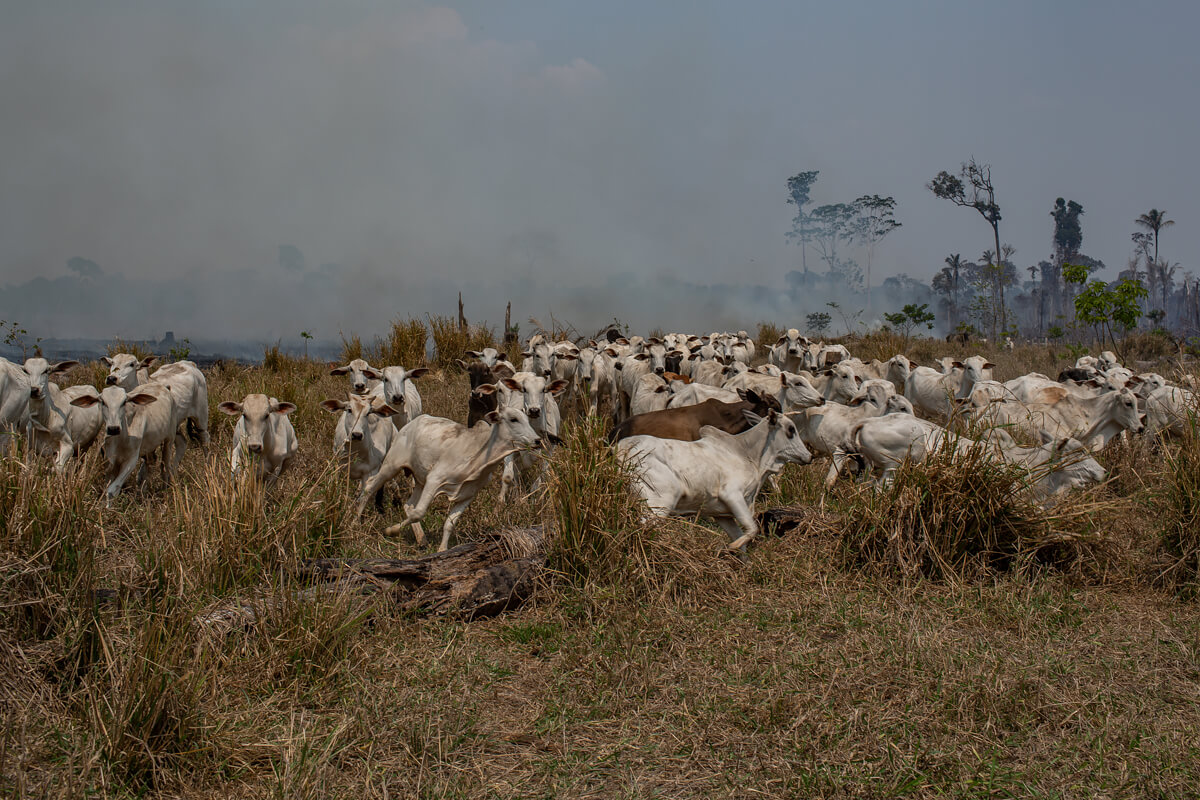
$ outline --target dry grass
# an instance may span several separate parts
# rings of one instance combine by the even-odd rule
[[[210,448],[188,452],[176,484],[166,487],[157,474],[106,510],[96,452],[59,479],[43,464],[0,461],[0,791],[16,797],[188,797],[846,797],[1190,797],[1200,783],[1196,746],[1200,722],[1200,608],[1156,584],[1153,562],[1166,527],[1195,513],[1196,450],[1177,443],[1131,445],[1103,455],[1113,480],[1050,518],[1052,531],[1085,531],[1088,511],[1109,548],[1059,558],[1063,569],[999,569],[995,559],[966,556],[954,580],[899,580],[887,571],[844,562],[845,540],[892,505],[909,529],[934,537],[933,519],[1042,536],[1046,528],[1002,492],[1002,475],[973,510],[968,485],[947,471],[907,476],[889,500],[845,484],[797,532],[759,542],[747,563],[721,558],[722,533],[687,521],[642,523],[621,476],[586,424],[571,427],[552,466],[547,492],[500,508],[490,487],[462,518],[460,539],[500,525],[558,521],[577,533],[557,556],[574,581],[555,581],[518,612],[473,623],[411,619],[383,613],[360,597],[297,592],[284,575],[294,560],[315,555],[350,557],[413,555],[415,547],[379,535],[399,513],[349,515],[352,490],[329,464],[333,418],[316,404],[345,393],[345,383],[314,362],[281,358],[269,368],[229,367],[208,371],[211,404],[261,391],[298,404],[299,465],[268,490],[226,476],[231,420],[214,414]],[[466,377],[440,370],[420,382],[427,412],[465,419]],[[265,612],[251,626],[217,635],[191,622],[206,610],[238,600],[259,601]],[[773,503],[815,505],[825,464],[785,470]],[[1006,378],[1025,361],[1049,372],[1062,358],[1032,350],[985,352]],[[950,349],[916,344],[930,358]]]

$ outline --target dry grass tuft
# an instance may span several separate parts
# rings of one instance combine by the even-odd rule
[[[1200,436],[1195,425],[1190,425],[1177,442],[1164,447],[1161,453],[1164,465],[1163,472],[1156,484],[1155,492],[1159,507],[1161,545],[1170,563],[1160,572],[1159,579],[1184,596],[1194,597],[1200,594]]]
[[[918,465],[906,463],[896,472],[894,483],[884,492],[862,489],[869,494],[846,515],[845,556],[849,563],[881,565],[906,577],[920,575],[939,579],[970,580],[1013,569],[1021,571],[1040,563],[1069,569],[1082,559],[1097,561],[1105,544],[1103,537],[1088,522],[1108,510],[1103,504],[1073,502],[1068,505],[1044,507],[1031,500],[1026,471],[990,458],[982,446],[955,454],[951,439],[943,448]]]

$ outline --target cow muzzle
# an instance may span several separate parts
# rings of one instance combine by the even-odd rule
[[[366,391],[366,385],[362,383],[355,383],[353,386],[354,392],[360,394]]]
[[[393,396],[390,402],[394,406],[402,405],[404,401],[404,397],[401,395],[393,395]]]
[[[361,441],[363,438],[363,433],[357,431],[351,433],[351,439],[355,441]]]
[[[30,397],[33,399],[40,399],[42,395],[42,390],[38,387],[31,387],[30,392]]]
[[[106,385],[117,385],[118,381],[117,377],[111,374],[107,376],[106,381],[105,380]]]
[[[251,443],[246,447],[251,453],[260,454],[263,449],[263,445],[260,443]]]
[[[655,374],[661,375],[665,372],[665,368],[661,367],[656,367],[654,370]]]
[[[542,377],[546,378],[550,378],[552,374],[550,369],[546,369],[542,371]]]
[[[540,417],[541,413],[541,408],[532,408],[528,410],[527,415],[529,419],[536,419]]]
[[[121,430],[119,426],[106,426],[106,434],[110,436],[116,436],[120,434]]]

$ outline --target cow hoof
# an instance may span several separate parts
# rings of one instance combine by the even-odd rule
[[[731,552],[736,552],[744,554],[746,546],[756,538],[751,533],[740,537],[729,544],[727,550]]]
[[[405,526],[399,524],[393,525],[386,527],[384,533],[388,536],[398,536],[402,534]]]

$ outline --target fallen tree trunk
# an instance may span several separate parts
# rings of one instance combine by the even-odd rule
[[[298,597],[307,598],[335,592],[369,595],[386,593],[384,604],[403,612],[453,616],[469,620],[492,616],[519,605],[529,597],[544,572],[544,533],[541,527],[502,530],[480,541],[463,544],[443,552],[412,559],[313,559],[302,562],[291,572],[294,577],[314,585],[295,593]],[[280,601],[270,599],[216,609],[200,618],[200,624],[226,626],[252,623]]]

